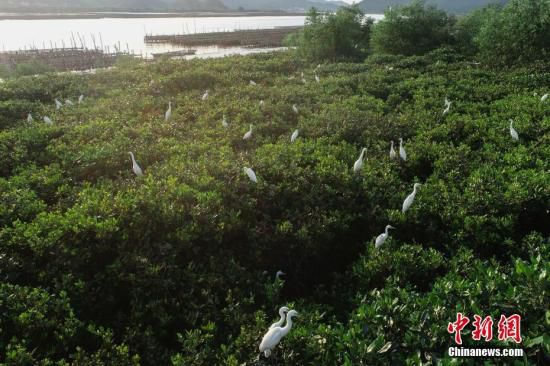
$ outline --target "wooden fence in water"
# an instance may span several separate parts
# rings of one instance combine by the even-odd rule
[[[35,62],[41,64],[46,65],[58,71],[81,70],[86,70],[94,68],[98,68],[109,67],[113,65],[118,57],[124,55],[135,55],[118,51],[114,52],[108,52],[98,49],[72,48],[54,48],[52,49],[34,49],[14,51],[8,51],[0,52],[0,65],[6,65],[8,68],[15,67],[19,64],[31,63]]]
[[[271,29],[239,30],[228,32],[217,32],[175,35],[149,35],[145,36],[145,43],[165,43],[190,46],[209,46],[213,45],[224,46],[272,47],[277,47],[281,46],[285,37],[304,28],[300,26],[285,26]]]

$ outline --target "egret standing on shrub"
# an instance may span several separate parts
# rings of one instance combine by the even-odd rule
[[[70,99],[66,99],[65,101],[65,105],[73,106],[74,104]]]
[[[33,122],[33,118],[30,112],[27,117],[27,122],[29,123]]]
[[[519,140],[519,136],[517,132],[513,127],[513,120],[510,119],[510,134],[513,139],[517,141]]]
[[[320,83],[320,79],[318,75],[316,73],[315,75],[315,79],[317,83]]]
[[[397,156],[396,152],[394,148],[394,143],[392,139],[391,143],[389,157],[390,155],[390,159],[393,159],[397,157]]]
[[[222,124],[223,127],[226,128],[229,126],[225,115],[223,115]]]
[[[540,101],[541,99],[541,102],[545,102],[548,98],[549,94],[547,94],[549,93],[545,94],[541,97]]]
[[[375,243],[375,248],[379,249],[378,248],[383,245],[387,238],[388,238],[389,234],[388,230],[391,229],[395,229],[393,226],[389,225],[388,224],[385,228],[385,232],[381,234],[376,238]]]
[[[293,111],[294,111],[294,113],[298,114],[299,112],[298,108],[296,104],[295,103],[292,107]]]
[[[283,328],[279,327],[275,327],[268,330],[268,331],[264,336],[259,347],[260,352],[263,352],[266,358],[270,356],[272,349],[276,347],[279,343],[283,337],[287,335],[291,329],[293,324],[292,317],[298,316],[298,312],[294,310],[290,310],[286,317],[286,324]]]
[[[354,164],[353,169],[354,173],[357,173],[362,169],[364,157],[365,154],[367,149],[365,148],[363,148],[361,152],[359,157]]]
[[[279,327],[284,323],[286,315],[286,313],[288,313],[290,309],[288,307],[284,306],[279,309],[280,320],[272,324],[269,328],[270,329],[277,327]]]
[[[252,86],[258,85],[257,84],[255,81],[251,80],[250,79],[249,84]]]
[[[415,183],[413,187],[413,192],[409,195],[406,198],[403,203],[402,209],[402,213],[405,213],[410,207],[414,201],[417,191],[417,189],[422,185],[419,183]]]
[[[131,155],[132,165],[132,169],[135,175],[139,177],[143,176],[143,172],[141,168],[136,161],[133,153],[131,152],[129,152],[130,157]]]
[[[445,97],[445,105],[446,107],[443,112],[443,115],[446,115],[450,110],[451,105],[452,103],[447,99],[449,98]]]
[[[171,101],[169,101],[169,105],[167,111],[165,113],[165,122],[169,121],[172,115],[172,112]]]
[[[56,98],[55,101],[57,111],[58,110],[64,105]]]
[[[208,99],[209,95],[209,90],[206,90],[202,97],[203,102],[204,101]]]
[[[252,136],[252,128],[253,128],[252,124],[250,124],[250,128],[249,131],[247,131],[243,137],[243,140],[249,140]]]
[[[294,141],[298,138],[299,132],[299,131],[297,128],[292,134],[290,139],[291,143],[296,142]]]
[[[245,167],[243,169],[244,171],[252,182],[257,183],[257,178],[255,173],[251,168]]]
[[[401,138],[399,138],[400,145],[399,146],[399,154],[402,160],[405,161],[407,160],[407,154],[405,149],[403,145],[403,139]]]
[[[78,100],[78,104],[81,104],[83,102],[84,96],[83,94],[79,96]]]
[[[43,118],[44,122],[48,125],[53,125],[53,121],[47,116],[44,116]]]

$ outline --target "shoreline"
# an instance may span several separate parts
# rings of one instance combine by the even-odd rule
[[[265,16],[305,16],[305,12],[281,12],[283,11],[269,12],[264,12],[165,12],[167,13],[160,12],[156,13],[146,12],[92,12],[70,13],[0,13],[0,21],[5,20],[46,20],[50,19],[54,20],[61,19],[91,19],[114,18],[176,18],[211,17],[242,17]]]

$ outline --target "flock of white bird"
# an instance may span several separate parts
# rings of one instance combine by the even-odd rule
[[[271,352],[290,331],[293,324],[292,318],[298,316],[298,312],[284,306],[279,309],[280,320],[270,326],[267,332],[263,337],[259,347],[260,352],[269,357]],[[414,183],[413,190],[404,200],[402,206],[402,212],[404,215],[414,202],[420,183]],[[388,238],[390,229],[396,229],[392,225],[387,225],[383,233],[377,236],[374,243],[376,249],[380,248]],[[362,148],[359,156],[352,168],[354,173],[359,173],[363,166],[367,149]],[[128,152],[131,158],[133,173],[140,178],[144,174],[142,169],[136,160],[133,152]],[[252,168],[244,166],[243,171],[252,182],[257,183],[258,181],[256,174]],[[403,143],[403,139],[399,137],[399,158],[404,161],[407,161],[407,154]],[[59,99],[55,99],[55,105],[57,110],[74,104],[70,99],[66,99],[64,104]],[[513,120],[510,120],[510,134],[513,140],[518,141],[520,136],[513,126]],[[253,125],[249,124],[249,129],[243,136],[244,141],[250,140],[253,136]],[[446,97],[444,101],[445,108],[442,115],[448,114],[453,103]],[[168,108],[165,113],[165,121],[169,121],[172,117],[172,102],[168,102]],[[389,155],[390,159],[394,159],[398,158],[397,153],[394,148],[393,139],[390,143],[390,150]],[[297,139],[299,135],[299,129],[293,131],[289,142],[294,143]],[[45,124],[52,125],[55,123],[47,115],[43,117]],[[229,127],[228,119],[223,114],[222,126],[225,128]],[[205,102],[209,97],[209,90],[206,90],[201,98]],[[298,106],[295,104],[291,106],[294,113],[299,114]],[[284,274],[281,270],[276,273],[276,281],[280,281],[280,276]],[[545,102],[548,98],[549,94],[545,94],[540,98],[541,102]],[[27,122],[31,122],[34,120],[30,112],[27,117]],[[80,95],[78,99],[78,104],[82,103],[84,99],[84,95]],[[315,71],[315,80],[318,84],[321,80]],[[301,77],[303,84],[307,82],[302,71]],[[253,86],[257,85],[256,81],[250,80],[249,85]],[[265,102],[261,100],[259,104],[262,108]],[[319,64],[316,69],[320,68]]]

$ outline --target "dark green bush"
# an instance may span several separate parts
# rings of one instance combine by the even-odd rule
[[[433,6],[425,6],[424,1],[418,0],[414,0],[410,5],[390,7],[385,11],[384,18],[373,27],[371,44],[375,52],[380,53],[407,55],[416,55],[423,54],[444,45],[452,43],[451,32],[455,19],[451,16]]]
[[[356,60],[363,58],[368,50],[371,30],[373,22],[371,18],[364,19],[364,15],[358,6],[342,7],[335,13],[324,13],[312,8],[307,14],[306,23],[304,29],[299,34],[295,35],[288,39],[289,46],[297,46],[301,56],[313,62],[319,62],[325,60],[347,59]]]
[[[489,11],[485,13],[485,19],[475,40],[479,48],[480,55],[484,61],[499,65],[507,65],[530,62],[537,60],[547,60],[550,56],[550,41],[548,37],[550,30],[550,0],[510,0],[501,11]]]

